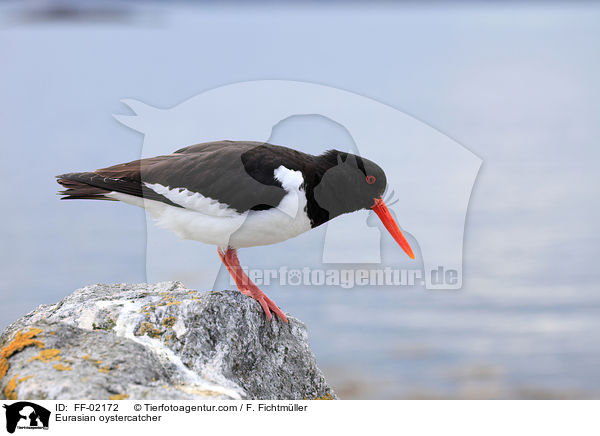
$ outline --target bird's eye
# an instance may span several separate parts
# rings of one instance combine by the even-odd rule
[[[375,183],[376,179],[374,176],[370,175],[369,175],[367,176],[366,177],[366,181],[368,184],[372,184]]]

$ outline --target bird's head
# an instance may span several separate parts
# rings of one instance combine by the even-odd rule
[[[387,185],[387,180],[384,171],[375,163],[359,156],[335,150],[331,150],[318,157],[322,163],[327,163],[327,166],[318,185],[314,188],[314,196],[319,206],[329,212],[330,219],[339,215],[365,209],[374,211],[380,219],[388,231],[410,258],[414,259],[413,251],[392,216],[383,199],[383,195]]]

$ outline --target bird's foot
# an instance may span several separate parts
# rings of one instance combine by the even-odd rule
[[[261,306],[266,315],[267,319],[270,321],[272,317],[271,311],[277,315],[284,322],[288,323],[286,316],[272,300],[254,284],[240,266],[235,249],[229,248],[226,251],[218,247],[217,251],[220,258],[234,280],[240,292],[245,295],[249,296],[256,300]]]
[[[253,286],[239,286],[238,288],[242,294],[249,296],[257,301],[261,306],[266,315],[267,319],[270,321],[272,317],[271,311],[277,315],[280,319],[286,323],[289,323],[285,315],[273,301],[263,292],[255,285]]]

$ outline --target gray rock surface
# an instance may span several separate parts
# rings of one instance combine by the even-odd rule
[[[307,342],[306,327],[298,320],[288,315],[289,325],[277,320],[268,322],[258,303],[236,291],[202,292],[187,289],[179,282],[151,284],[92,285],[79,289],[55,305],[42,305],[8,327],[0,337],[0,399],[297,399],[336,398],[335,394],[326,384]]]

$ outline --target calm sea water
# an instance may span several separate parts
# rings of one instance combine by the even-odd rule
[[[237,81],[274,78],[309,81],[347,89],[401,109],[460,142],[484,160],[471,201],[465,236],[464,287],[457,292],[383,288],[338,289],[270,286],[268,293],[279,305],[306,323],[314,352],[330,383],[345,398],[598,398],[600,394],[600,292],[598,286],[599,158],[600,72],[600,8],[591,3],[563,6],[554,3],[506,6],[471,3],[454,6],[266,6],[134,6],[112,9],[110,14],[49,15],[15,6],[0,7],[0,54],[5,61],[0,74],[1,195],[0,262],[1,328],[41,303],[53,303],[86,283],[141,282],[145,280],[146,223],[143,211],[116,203],[58,202],[54,175],[69,171],[87,170],[137,158],[144,138],[114,121],[110,114],[127,112],[118,100],[129,96],[159,107],[168,108],[207,89]],[[275,261],[285,251],[310,249],[300,240],[241,253],[246,263]],[[311,137],[348,141],[335,127],[317,125]],[[198,245],[198,265],[217,261],[213,247]],[[294,124],[280,138],[294,138]]]

